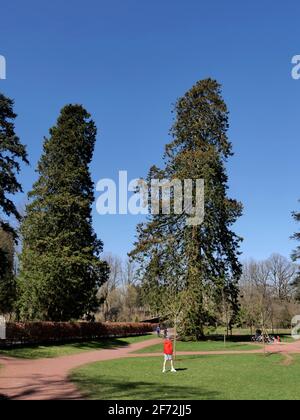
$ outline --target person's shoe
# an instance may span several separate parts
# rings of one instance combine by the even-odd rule
[[[166,373],[166,372],[165,368],[162,372],[162,373]]]
[[[178,372],[174,369],[172,369],[171,371],[172,373],[176,373]]]

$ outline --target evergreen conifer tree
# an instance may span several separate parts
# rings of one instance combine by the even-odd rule
[[[11,218],[15,218],[20,223],[21,216],[12,199],[12,195],[23,191],[17,177],[20,171],[20,162],[28,163],[26,149],[16,134],[15,129],[14,121],[17,117],[13,110],[14,102],[0,93],[0,313],[6,314],[12,311],[16,298],[16,289],[14,267],[14,243],[17,239],[16,227],[12,225]]]
[[[50,137],[45,139],[43,154],[38,165],[39,178],[29,195],[30,202],[21,229],[23,244],[19,282],[20,301],[19,308],[21,319],[34,320],[67,321],[84,317],[90,319],[98,306],[97,293],[100,287],[107,279],[108,267],[100,258],[103,246],[102,242],[97,239],[92,227],[92,207],[94,200],[93,184],[89,169],[94,150],[96,138],[96,126],[85,109],[79,105],[68,105],[62,109],[56,125],[50,131]]]
[[[152,293],[146,293],[150,297],[163,291],[165,297],[162,301],[161,311],[165,312],[169,301],[182,296],[185,301],[181,315],[180,326],[184,334],[199,339],[204,333],[205,323],[215,322],[225,296],[235,315],[238,311],[238,283],[241,273],[241,266],[238,259],[240,239],[230,228],[242,213],[242,204],[227,197],[228,181],[225,164],[232,153],[232,146],[227,137],[228,123],[228,110],[222,98],[220,85],[211,78],[199,82],[178,101],[175,108],[176,120],[171,131],[173,141],[166,146],[164,170],[152,167],[148,177],[148,186],[152,178],[175,180],[194,180],[203,179],[205,183],[205,220],[200,226],[190,226],[187,222],[188,215],[183,211],[179,216],[173,211],[169,214],[152,215],[146,223],[138,226],[135,248],[130,255],[139,263],[141,279],[148,290],[152,289]]]

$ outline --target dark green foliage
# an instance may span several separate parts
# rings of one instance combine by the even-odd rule
[[[300,271],[298,277],[295,281],[294,284],[294,285],[296,289],[296,297],[300,302]],[[300,260],[300,244],[295,250],[292,256],[293,260],[296,261]],[[294,212],[293,215],[293,217],[296,222],[300,222],[300,212]],[[294,239],[299,242],[300,242],[300,232],[298,232],[293,235],[293,239]]]
[[[21,143],[15,132],[14,122],[16,115],[13,110],[14,101],[0,94],[0,228],[11,231],[11,232],[16,233],[4,218],[14,216],[19,222],[21,218],[19,213],[15,205],[12,201],[10,197],[12,195],[22,191],[22,188],[20,184],[17,180],[16,176],[20,171],[20,160],[28,164],[26,149]]]
[[[99,258],[103,245],[97,238],[92,228],[92,205],[94,201],[93,184],[89,170],[89,165],[92,159],[96,138],[96,127],[89,114],[79,105],[69,105],[62,109],[56,126],[50,130],[50,138],[45,140],[43,154],[38,165],[39,178],[29,195],[30,203],[27,207],[27,213],[22,225],[23,247],[21,258],[21,270],[19,282],[20,300],[20,315],[21,319],[36,320],[63,321],[85,317],[90,318],[98,306],[97,292],[100,286],[107,280],[108,268]]]
[[[21,217],[11,197],[15,194],[23,190],[17,179],[17,175],[20,171],[20,162],[28,163],[26,149],[21,143],[15,132],[14,122],[16,115],[13,110],[14,101],[0,94],[0,313],[6,314],[12,312],[16,297],[16,289],[14,269],[14,242],[17,238],[17,233],[10,222],[10,218],[14,217],[17,221],[21,221]]]
[[[16,299],[16,280],[14,268],[14,264],[15,246],[14,239],[12,234],[1,229],[0,230],[0,314],[9,314],[13,312]]]
[[[180,327],[183,333],[198,338],[203,336],[203,325],[218,321],[221,311],[220,306],[225,297],[233,318],[238,311],[238,283],[241,273],[241,266],[238,260],[240,239],[230,228],[242,213],[242,204],[227,197],[228,181],[225,165],[232,152],[232,146],[227,137],[228,123],[228,113],[226,105],[222,99],[220,85],[214,80],[208,79],[199,82],[178,101],[175,108],[176,120],[171,131],[174,140],[166,146],[164,170],[152,167],[149,174],[148,183],[153,178],[175,180],[196,179],[205,179],[205,219],[203,225],[191,226],[187,223],[187,214],[176,215],[173,208],[170,215],[159,215],[151,216],[147,223],[138,226],[137,242],[131,256],[139,263],[141,276],[150,303],[155,311],[158,303],[157,296],[163,295],[161,312],[178,299],[183,301],[182,306],[178,302],[175,306],[180,309]]]

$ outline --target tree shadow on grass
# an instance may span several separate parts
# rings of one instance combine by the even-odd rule
[[[61,343],[45,343],[38,345],[21,345],[4,349],[0,349],[0,354],[17,358],[32,359],[37,359],[43,357],[49,358],[59,356],[60,351],[64,355],[64,349],[66,349],[66,354],[72,354],[72,349],[74,349],[76,353],[82,351],[91,351],[124,348],[128,347],[131,343],[124,338],[122,340],[117,338],[105,338],[105,339],[89,341],[72,341]],[[51,354],[57,349],[57,354]],[[48,349],[50,353],[46,353]],[[149,338],[149,335],[144,337]]]
[[[249,342],[250,344],[252,336],[250,335],[234,335],[226,337],[226,342],[229,343],[234,343]],[[210,334],[212,335],[208,335],[200,341],[215,341],[224,342],[224,335],[214,334],[216,335]]]
[[[110,379],[108,384],[108,378],[86,379],[81,379],[76,381],[76,374],[71,379],[81,392],[74,392],[68,388],[64,389],[61,385],[68,384],[68,381],[60,381],[50,377],[46,379],[39,375],[35,375],[33,383],[25,388],[17,386],[14,390],[14,395],[10,398],[0,394],[0,400],[17,400],[28,399],[35,400],[36,395],[41,395],[41,392],[45,396],[44,400],[74,400],[85,399],[90,400],[94,399],[101,400],[180,400],[184,399],[189,400],[215,400],[219,399],[220,394],[216,392],[205,390],[205,388],[199,387],[186,386],[162,384],[156,384],[152,382],[141,381],[133,382]]]
[[[228,336],[226,339],[227,342],[237,343],[238,342],[247,342],[251,343],[252,342],[252,338],[255,334],[253,332],[253,335],[236,335]],[[212,335],[208,335],[202,340],[205,341],[224,341],[224,335],[216,334],[210,334]],[[268,334],[271,336],[275,336],[276,338],[278,335],[283,343],[286,339],[290,338],[290,335],[285,333],[272,333],[272,332]],[[264,343],[256,342],[258,344],[262,344]]]
[[[142,381],[133,382],[133,381],[128,382],[109,378],[99,378],[85,379],[81,377],[77,379],[76,374],[71,377],[71,381],[77,385],[81,391],[85,399],[110,400],[217,400],[221,397],[218,392],[207,390],[203,387],[183,386],[176,384],[172,386],[166,383],[157,384],[157,383]]]
[[[109,349],[124,348],[129,346],[130,344],[129,342],[123,341],[119,339],[114,339],[110,338],[112,339],[107,339],[85,342],[83,342],[69,343],[70,346],[76,349],[87,349],[92,350],[105,349]]]

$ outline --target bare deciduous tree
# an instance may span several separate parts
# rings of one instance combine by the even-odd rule
[[[244,264],[242,278],[240,283],[241,297],[241,316],[244,323],[253,330],[254,327],[266,328],[270,328],[274,331],[275,327],[287,326],[294,315],[298,313],[300,308],[295,299],[295,291],[293,285],[297,271],[296,265],[280,255],[274,253],[269,259],[262,261],[256,261],[252,260]]]
[[[141,303],[141,290],[139,286],[136,270],[134,263],[129,260],[123,261],[117,256],[109,254],[104,257],[110,268],[110,276],[106,284],[103,285],[99,291],[99,296],[103,302],[100,310],[97,316],[98,319],[106,321],[135,321],[142,320],[145,315],[145,311]]]

